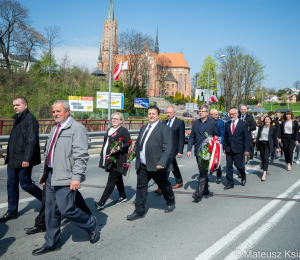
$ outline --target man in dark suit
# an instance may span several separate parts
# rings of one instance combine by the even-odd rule
[[[248,161],[253,161],[254,151],[254,147],[255,145],[252,138],[251,132],[255,130],[256,130],[256,126],[254,118],[251,115],[247,114],[247,107],[246,105],[242,105],[240,108],[240,115],[237,117],[246,122],[247,122],[248,126],[249,137],[250,143],[250,160]],[[246,162],[247,164],[247,161]]]
[[[175,179],[176,183],[177,184],[171,188],[176,189],[183,186],[183,182],[181,174],[176,160],[176,155],[178,158],[182,158],[185,140],[185,125],[184,121],[179,119],[175,117],[175,110],[172,106],[168,106],[166,112],[168,119],[163,122],[163,123],[167,125],[171,128],[172,134],[172,144],[171,159],[173,168],[173,172]],[[156,193],[162,194],[162,192],[161,191],[159,187],[159,189],[154,192]],[[169,175],[170,171],[169,173],[168,171],[168,177]]]
[[[208,184],[208,177],[207,179],[208,170],[202,168],[198,163],[199,159],[198,154],[199,147],[206,138],[205,133],[209,134],[211,136],[218,136],[218,124],[215,120],[208,118],[209,110],[208,105],[201,105],[199,108],[200,119],[194,121],[188,143],[187,154],[188,157],[191,157],[191,149],[194,144],[194,156],[195,154],[200,175],[199,178],[199,183],[197,188],[195,192],[192,197],[196,200],[200,201],[203,195],[209,195]]]
[[[137,141],[136,159],[137,181],[137,188],[135,206],[135,210],[132,214],[127,216],[127,220],[135,220],[139,218],[143,218],[145,215],[145,207],[148,189],[148,182],[153,179],[161,190],[163,194],[167,204],[165,211],[166,214],[173,211],[175,207],[175,196],[171,184],[168,179],[168,171],[171,164],[171,159],[170,159],[172,147],[172,130],[166,125],[159,121],[159,108],[155,106],[150,106],[148,109],[148,117],[149,123],[141,128]]]
[[[233,161],[242,178],[241,182],[242,186],[245,186],[246,180],[244,157],[248,155],[250,150],[249,137],[248,126],[247,122],[243,121],[244,120],[239,120],[238,115],[238,111],[235,107],[229,111],[229,113],[231,120],[225,123],[225,136],[224,145],[223,150],[224,148],[224,155],[226,152],[226,162],[227,172],[226,176],[228,183],[228,185],[224,187],[225,190],[229,189],[234,188],[233,169]]]

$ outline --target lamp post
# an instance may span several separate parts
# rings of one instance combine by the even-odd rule
[[[48,100],[48,95],[45,95],[47,98],[46,111],[46,117],[47,119],[47,114]]]
[[[225,72],[223,76],[224,82],[224,112],[226,112],[226,95],[225,80]],[[226,55],[220,55],[221,60],[222,59],[226,57]]]

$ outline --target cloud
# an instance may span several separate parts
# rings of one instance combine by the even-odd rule
[[[54,52],[56,59],[59,63],[63,57],[67,54],[70,56],[71,64],[74,65],[87,67],[91,72],[97,67],[97,63],[99,52],[99,47],[87,46],[88,45],[73,46],[69,46],[63,45],[57,48],[56,48]]]

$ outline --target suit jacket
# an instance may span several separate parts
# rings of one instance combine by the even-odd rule
[[[298,141],[299,137],[299,129],[297,120],[293,120],[295,121],[292,121],[293,137],[294,140],[297,141]],[[286,122],[287,121],[283,121],[280,125],[280,130],[279,139],[282,139],[284,134],[284,129]]]
[[[248,132],[251,134],[252,131],[256,130],[256,124],[254,119],[253,116],[246,114],[246,117],[244,121],[247,122],[248,126]],[[241,118],[241,115],[239,115],[238,118]]]
[[[271,152],[273,152],[275,147],[277,148],[278,146],[277,134],[276,127],[272,125],[271,124],[269,131],[268,140],[269,144],[269,148]],[[257,148],[259,151],[259,147],[260,143],[259,140],[261,136],[262,131],[264,127],[264,125],[260,125],[258,129],[258,132],[256,142]]]
[[[233,135],[232,135],[230,127],[231,123],[231,121],[226,122],[225,125],[225,136],[224,141],[223,150],[226,150],[226,152],[230,152],[231,151],[234,153],[239,153],[250,152],[250,141],[247,122],[245,122],[241,120],[239,120],[235,128]]]
[[[193,144],[195,146],[194,149],[194,155],[198,157],[198,151],[201,144],[206,138],[204,132],[205,134],[205,132],[211,136],[218,136],[218,122],[215,120],[208,118],[207,117],[207,122],[206,122],[204,130],[201,131],[200,126],[201,119],[194,120],[190,136],[188,142],[188,146],[187,151],[190,152],[192,148]]]
[[[276,128],[276,134],[279,139],[280,133],[280,122],[279,124],[278,120],[274,119],[271,124],[273,126]]]
[[[162,122],[158,122],[156,126],[152,131],[146,143],[145,147],[145,151],[146,163],[147,171],[157,172],[164,172],[172,170],[171,163],[171,159],[170,159],[172,148],[172,133],[171,128]],[[136,166],[137,171],[140,167],[140,152],[138,151],[141,140],[146,129],[149,124],[145,124],[140,130],[139,135],[137,141]],[[165,168],[159,170],[155,167],[159,164]]]
[[[179,119],[175,117],[174,121],[171,127],[172,135],[172,144],[171,159],[173,160],[176,156],[179,153],[183,154],[184,145],[185,141],[185,125],[184,121]],[[163,123],[167,125],[168,124],[168,120],[165,120]]]
[[[222,146],[224,144],[225,130],[225,125],[223,120],[219,119],[215,120],[218,122],[218,134],[219,132],[218,136],[221,137],[221,142]]]

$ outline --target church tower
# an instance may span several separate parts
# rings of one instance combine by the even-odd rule
[[[158,28],[157,26],[156,38],[155,49],[154,50],[157,55],[159,54],[159,50],[158,35]]]
[[[118,22],[118,21],[114,19],[113,2],[113,0],[110,0],[108,15],[107,20],[105,16],[104,22],[103,37],[100,46],[100,53],[98,59],[97,65],[97,69],[98,69],[102,70],[107,76],[109,73],[109,67],[110,47],[110,41],[112,36],[112,61],[114,58],[114,56],[118,54],[117,30]],[[111,20],[113,20],[113,26],[111,29]]]

